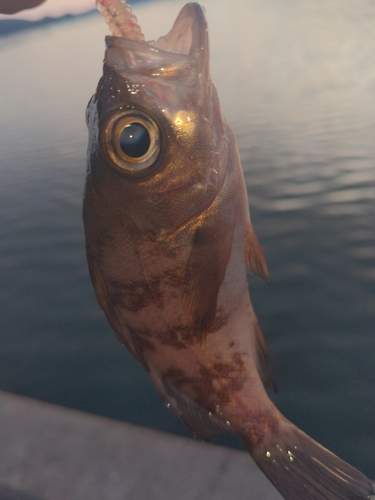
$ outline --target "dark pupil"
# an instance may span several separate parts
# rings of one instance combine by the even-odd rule
[[[140,123],[135,122],[125,126],[120,136],[120,146],[122,151],[128,156],[134,158],[139,158],[145,155],[149,149],[150,145],[150,136],[147,128]]]

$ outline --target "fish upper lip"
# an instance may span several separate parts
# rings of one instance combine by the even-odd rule
[[[189,55],[170,52],[152,45],[122,37],[114,36],[106,36],[105,40],[107,52],[113,49],[119,49],[124,55],[128,52],[134,54],[135,63],[134,66],[141,63],[142,59],[150,65],[157,65],[159,61],[167,60],[171,63],[176,63],[180,61],[191,61],[192,57]]]
[[[142,43],[123,38],[115,37],[106,37],[107,47],[104,61],[106,66],[112,71],[125,78],[133,75],[136,79],[143,76],[150,78],[156,78],[158,82],[162,83],[173,82],[174,84],[186,86],[193,85],[199,72],[199,67],[197,59],[192,56],[181,55],[163,51]]]

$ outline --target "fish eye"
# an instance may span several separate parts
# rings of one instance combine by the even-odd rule
[[[101,143],[102,149],[106,152],[114,166],[123,172],[131,175],[146,171],[152,167],[158,159],[160,152],[161,144],[159,127],[153,119],[141,111],[128,110],[119,112],[111,116],[106,125],[101,138]]]
[[[142,123],[136,122],[126,124],[120,135],[120,147],[123,153],[129,157],[134,158],[140,158],[144,156],[148,151],[150,147],[151,141],[150,134],[146,127]]]

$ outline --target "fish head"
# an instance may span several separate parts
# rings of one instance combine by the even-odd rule
[[[204,12],[198,3],[189,3],[182,9],[169,33],[155,42],[145,42],[141,37],[107,36],[103,74],[95,94],[89,103],[87,114],[89,133],[88,166],[86,189],[86,198],[90,198],[90,210],[97,204],[97,210],[110,212],[109,218],[117,217],[128,220],[142,233],[152,233],[157,238],[163,238],[173,233],[189,220],[200,215],[213,201],[220,190],[226,176],[228,149],[225,120],[222,116],[216,89],[210,78],[208,32]]]

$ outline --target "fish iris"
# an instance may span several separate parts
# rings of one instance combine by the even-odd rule
[[[149,132],[146,127],[142,124],[138,122],[134,122],[125,126],[120,135],[120,147],[124,154],[132,158],[140,158],[146,154],[150,148],[151,140]]]

